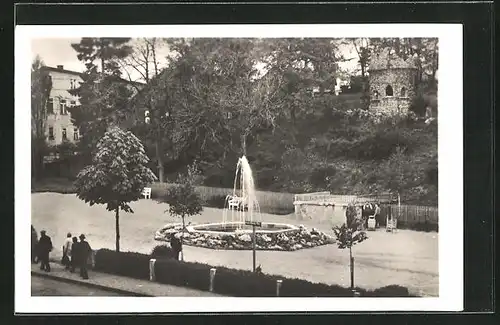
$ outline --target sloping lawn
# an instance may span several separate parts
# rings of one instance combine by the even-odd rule
[[[360,287],[371,289],[394,284],[408,287],[412,293],[424,296],[438,296],[438,233],[433,232],[429,233],[403,230],[393,234],[379,230],[368,233],[369,239],[354,248],[355,266],[355,284]],[[93,249],[104,248],[114,249],[115,241],[115,224],[114,213],[106,211],[104,206],[89,206],[72,194],[42,193],[33,193],[31,197],[32,223],[38,231],[45,229],[52,238],[55,248],[53,255],[60,255],[61,247],[68,231],[74,235],[85,234]],[[291,252],[257,251],[257,263],[262,265],[263,272],[312,281],[349,286],[348,250],[339,250],[334,244]],[[160,242],[154,241],[154,233],[164,224],[179,221],[164,212],[168,206],[152,200],[141,200],[131,204],[135,214],[120,212],[121,250],[148,253]],[[226,251],[184,246],[185,260],[248,270],[252,269],[252,251]],[[293,215],[282,216],[263,214],[263,221],[302,224],[309,228],[314,227],[331,234],[330,225],[326,223],[316,223],[311,220],[295,221]],[[195,217],[191,220],[198,223],[211,222],[220,222],[222,218],[222,209],[205,208],[201,215]]]

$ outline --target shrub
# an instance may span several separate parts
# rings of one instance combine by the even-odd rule
[[[149,263],[150,257],[149,255],[132,252],[118,252],[106,249],[101,249],[96,252],[95,259],[95,269],[102,272],[130,277],[140,279],[149,279]]]
[[[159,259],[166,258],[174,258],[175,256],[174,252],[172,248],[166,245],[158,245],[154,247],[151,254],[151,258]]]
[[[372,291],[365,292],[364,296],[379,297],[410,297],[414,295],[410,295],[408,288],[397,285],[390,285],[380,288],[378,288]]]
[[[280,293],[280,296],[287,297],[344,297],[352,295],[352,291],[348,288],[343,287],[336,285],[329,285],[321,283],[311,283],[311,282],[299,279],[287,279],[283,282]]]

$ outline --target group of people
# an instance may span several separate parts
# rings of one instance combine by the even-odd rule
[[[62,248],[63,254],[61,262],[65,267],[65,269],[73,273],[79,267],[80,275],[83,279],[88,279],[88,272],[87,268],[89,257],[91,256],[92,250],[88,242],[87,242],[84,233],[79,236],[80,241],[69,232]],[[50,252],[53,250],[53,245],[50,237],[47,235],[45,230],[40,231],[40,239],[37,238],[36,231],[32,225],[31,229],[32,233],[32,262],[36,264],[40,261],[40,269],[46,272],[50,272],[51,270],[49,259]]]

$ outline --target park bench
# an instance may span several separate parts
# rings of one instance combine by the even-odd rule
[[[152,189],[147,187],[145,187],[142,192],[142,197],[143,195],[145,199],[151,199],[151,193]]]

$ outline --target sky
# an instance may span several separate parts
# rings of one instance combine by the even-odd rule
[[[85,66],[76,58],[76,53],[71,46],[72,43],[77,43],[81,40],[78,38],[35,38],[31,40],[32,58],[33,60],[38,54],[47,66],[55,67],[58,65],[63,65],[65,69],[80,72],[84,72]],[[353,60],[339,64],[341,69],[353,72],[357,69],[356,62],[358,60],[354,59]],[[340,50],[346,58],[356,58],[356,54],[351,47],[344,47]],[[129,70],[132,80],[137,80],[141,77],[136,71]],[[162,57],[166,57],[167,51],[163,51]],[[128,79],[127,75],[122,76]]]

